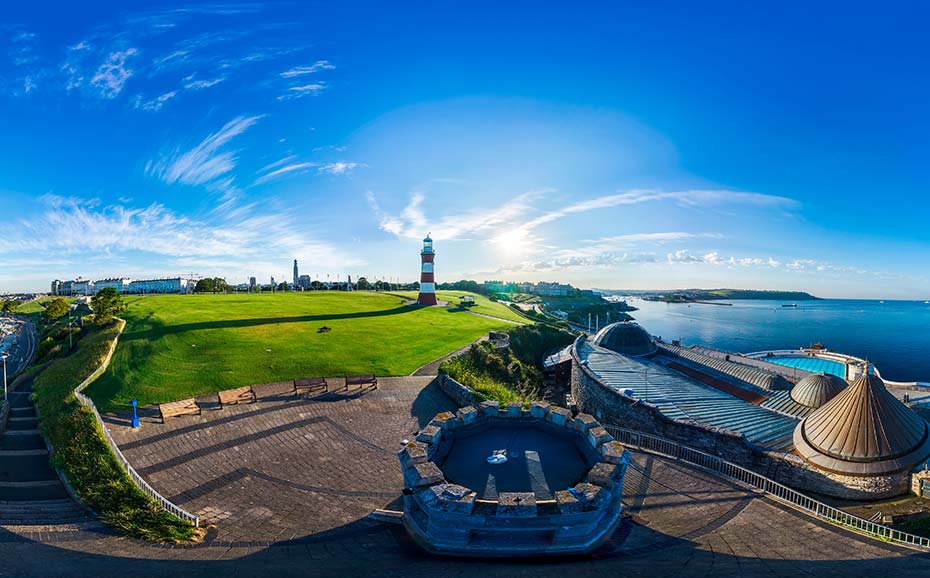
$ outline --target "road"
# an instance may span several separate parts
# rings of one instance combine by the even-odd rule
[[[35,328],[31,322],[21,317],[16,317],[19,323],[19,327],[16,331],[13,344],[8,351],[9,357],[7,360],[7,374],[8,380],[12,380],[20,371],[26,368],[29,364],[35,351],[37,342],[35,332]]]

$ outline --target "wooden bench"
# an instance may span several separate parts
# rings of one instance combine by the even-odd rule
[[[276,399],[284,397],[290,397],[294,392],[294,381],[283,381],[257,385],[252,385],[252,390],[257,400],[263,400]]]
[[[303,378],[295,380],[294,385],[294,393],[299,396],[300,394],[308,395],[316,393],[324,393],[328,391],[328,385],[326,379],[321,377],[314,378]]]
[[[350,390],[354,387],[358,389],[365,389],[369,388],[373,389],[377,389],[377,378],[372,374],[367,374],[363,375],[346,375],[346,391]]]
[[[175,417],[183,415],[200,415],[201,411],[194,398],[161,404],[158,407],[162,423],[165,423],[168,417]]]
[[[250,403],[255,401],[255,396],[250,386],[247,386],[223,391],[218,393],[220,402],[224,406],[245,403]]]

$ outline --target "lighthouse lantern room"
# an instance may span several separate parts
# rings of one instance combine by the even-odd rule
[[[423,247],[421,253],[421,272],[419,293],[417,303],[421,305],[437,305],[437,300],[435,290],[434,265],[434,257],[435,255],[432,244],[432,240],[429,235],[423,241]]]

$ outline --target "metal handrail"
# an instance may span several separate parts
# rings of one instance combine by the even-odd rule
[[[859,517],[809,497],[795,490],[759,474],[710,454],[680,444],[674,441],[611,425],[604,426],[617,441],[630,448],[661,456],[678,460],[718,473],[762,491],[777,500],[797,508],[810,515],[854,531],[906,546],[923,549],[930,549],[930,538],[923,537],[896,530],[888,526]]]
[[[79,402],[90,410],[103,433],[108,445],[116,457],[118,462],[138,488],[157,502],[161,508],[178,517],[192,523],[195,527],[199,526],[199,517],[190,513],[168,500],[146,482],[135,470],[125,457],[112,437],[93,401],[81,392],[105,372],[109,364],[121,334],[125,326],[125,321],[118,319],[119,329],[102,364],[86,379],[74,389],[74,393]]]

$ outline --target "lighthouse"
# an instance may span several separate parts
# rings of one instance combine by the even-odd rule
[[[429,235],[423,241],[423,247],[421,253],[421,272],[419,293],[417,303],[421,305],[437,305],[437,300],[435,290],[434,265],[434,257],[435,255],[432,244],[432,240]]]

